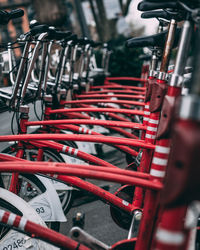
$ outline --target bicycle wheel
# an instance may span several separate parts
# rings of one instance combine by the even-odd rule
[[[18,185],[19,183],[18,191],[17,195],[21,198],[27,202],[29,202],[36,197],[45,193],[46,192],[46,188],[43,184],[37,177],[37,176],[29,174],[19,174],[18,179]],[[11,179],[12,175],[11,173],[1,173],[0,178],[0,185],[1,187],[6,189],[9,190],[10,184]],[[60,227],[60,222],[55,222],[47,222],[45,223],[49,226],[48,227],[56,231],[59,231]],[[41,217],[45,217],[45,215],[41,213],[40,209],[36,207],[35,209],[37,213],[41,215]],[[46,219],[44,218],[43,218],[44,220]]]
[[[54,250],[59,249],[40,240],[30,238],[30,237],[20,232],[15,231],[0,224],[0,249],[3,250],[7,250],[11,249],[18,248],[21,250],[24,250],[31,246],[31,249],[47,249]],[[5,189],[1,188],[0,189],[0,208],[6,211],[8,211],[24,217],[32,221],[41,225],[46,226],[44,222],[41,218],[31,206],[26,202],[18,196],[12,193]]]
[[[73,191],[67,188],[67,185],[65,185],[63,189],[58,189],[56,190],[60,199],[64,214],[68,214],[67,213],[71,207],[73,199],[72,191],[73,193]],[[65,162],[61,155],[57,152],[55,150],[51,149],[44,148],[43,155],[43,161],[50,162]],[[25,148],[24,151],[25,149],[24,159],[26,159],[32,161],[36,161],[37,157],[38,150],[36,147],[31,149]],[[15,155],[17,151],[17,144],[13,144],[15,145],[10,146],[1,152],[3,153],[12,154],[10,155]],[[55,184],[55,181],[52,182]],[[37,185],[37,183],[34,184]]]

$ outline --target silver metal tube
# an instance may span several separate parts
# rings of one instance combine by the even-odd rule
[[[46,36],[47,38],[48,33],[46,32],[47,33],[43,33],[39,35],[38,40],[34,49],[31,61],[28,69],[24,83],[22,89],[21,99],[21,103],[22,103],[25,96],[27,87],[31,77],[31,73],[33,69],[34,65],[38,55],[40,47],[41,47],[42,41]]]
[[[39,81],[40,80],[36,78],[35,71],[33,69],[31,73],[31,78],[33,82],[38,83]]]
[[[63,55],[61,67],[59,79],[59,84],[57,85],[60,85],[62,81],[62,78],[63,76],[66,63],[69,52],[69,46],[66,46],[64,50],[64,55]]]
[[[53,43],[53,41],[51,41],[48,45],[48,51],[46,61],[45,70],[44,74],[43,87],[42,87],[44,91],[45,92],[46,92],[47,84],[48,75],[50,63],[51,51]]]
[[[31,78],[34,83],[38,83],[39,81],[40,80],[36,77],[35,70],[32,70],[31,74]],[[29,55],[31,58],[30,54],[30,52],[32,56],[32,51],[31,53],[32,48],[30,46],[29,51]]]
[[[52,75],[50,71],[48,71],[48,78],[51,80],[55,81],[55,77],[53,76]]]
[[[170,56],[172,48],[174,41],[175,33],[177,24],[176,20],[172,19],[170,22],[169,28],[166,41],[165,46],[163,53],[162,61],[160,69],[161,72],[167,72],[169,63]]]
[[[93,52],[93,48],[91,47],[90,46],[87,52],[87,58],[85,66],[84,72],[86,72],[86,76],[83,77],[89,78],[88,77],[90,69],[90,65],[91,59]]]
[[[156,71],[158,64],[158,58],[156,54],[157,51],[154,51],[152,55],[150,67],[150,70],[155,71]]]
[[[76,60],[78,48],[78,45],[75,45],[73,50],[72,59],[74,63]]]
[[[105,68],[105,73],[108,74],[109,72],[108,68],[109,69],[110,56],[111,58],[112,51],[108,51],[108,52],[105,63],[105,67],[104,70]]]
[[[102,49],[102,57],[101,66],[104,70],[105,69],[106,63],[106,59],[108,55],[109,50],[108,49],[107,47],[106,47]]]
[[[191,120],[200,121],[200,99],[198,95],[189,95],[181,98],[180,106],[179,109],[178,114],[179,118],[186,120],[187,119]]]
[[[21,81],[23,76],[23,72],[25,65],[26,62],[28,57],[29,48],[31,44],[28,40],[25,44],[24,50],[22,56],[19,67],[17,75],[14,86],[10,102],[9,106],[14,107],[17,95]]]
[[[82,80],[84,77],[84,80],[87,76],[87,70],[89,65],[91,53],[91,51],[92,53],[91,48],[89,44],[87,45],[86,45],[83,54],[82,52],[81,65],[80,69],[79,74]],[[86,83],[85,82],[81,82],[82,85]]]
[[[73,45],[71,44],[70,43],[71,49],[70,64],[70,69],[69,80],[70,84],[73,80],[74,69],[74,65],[76,58],[77,51],[78,47],[78,45],[76,45],[73,47],[72,47]]]
[[[47,62],[46,62],[48,51],[48,44],[46,41],[43,45],[42,51],[41,66],[40,64],[39,79],[38,86],[37,97],[41,97],[41,88],[43,84],[44,86],[44,82],[45,70]]]
[[[176,74],[181,75],[184,73],[185,63],[186,65],[187,53],[190,45],[192,32],[193,26],[191,22],[189,21],[185,21],[183,25],[181,37],[180,42],[178,48],[179,48],[178,51],[176,59],[175,67],[174,72]]]
[[[186,63],[191,40],[192,32],[193,25],[192,25],[191,21],[185,21],[183,26],[180,40],[179,44],[179,48],[177,53],[175,66],[174,71],[174,72],[172,75],[170,82],[170,86],[181,86],[183,81],[183,76]]]
[[[13,66],[12,54],[11,43],[8,43],[8,50],[9,64],[10,78],[10,80],[13,86],[14,86],[15,82],[13,72],[12,70],[14,65]]]

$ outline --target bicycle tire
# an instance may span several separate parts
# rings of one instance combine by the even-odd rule
[[[45,223],[32,207],[26,202],[18,196],[11,192],[5,189],[1,188],[0,189],[0,206],[3,210],[11,212],[29,219],[30,220],[46,227]],[[7,229],[3,231],[5,233],[4,234],[0,234],[0,240],[1,250],[5,250],[9,249],[10,245],[12,248],[12,244],[15,244],[15,247],[20,248],[18,249],[23,250],[27,249],[26,243],[28,240],[28,245],[32,245],[36,249],[49,249],[53,250],[58,248],[55,247],[42,241],[37,239],[33,239],[26,235],[20,232],[20,233],[15,231],[10,228],[5,228]],[[2,230],[4,226],[0,225],[0,232],[2,233]],[[20,244],[19,246],[19,239],[21,243]],[[23,242],[20,240],[23,239]],[[5,246],[7,245],[8,247]]]
[[[57,192],[61,203],[64,214],[66,215],[70,209],[72,205],[73,199],[73,191],[71,190],[66,190],[68,191],[61,192]],[[44,155],[50,159],[54,162],[65,162],[61,155],[59,153],[52,149],[46,148],[44,148]],[[17,150],[17,144],[15,144],[13,145],[8,147],[1,152],[9,154],[14,155]],[[32,155],[29,154],[28,160],[33,161],[35,160],[35,156],[36,152],[35,153],[34,149],[25,149],[26,153],[26,156],[27,156],[27,153],[32,153]],[[35,149],[37,150],[36,146]],[[44,162],[45,160],[45,158],[44,157]],[[24,157],[26,158],[27,160],[27,157]],[[46,159],[47,161],[47,158]]]

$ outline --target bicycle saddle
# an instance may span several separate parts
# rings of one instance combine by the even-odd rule
[[[190,1],[186,0],[178,0],[174,1],[175,2],[182,3],[180,2],[187,4],[189,6],[194,6],[195,7],[200,6],[200,4],[199,0],[188,0]],[[142,1],[149,2],[157,2],[155,3],[162,2],[173,2],[171,0],[144,0]]]
[[[49,31],[49,29],[48,25],[42,24],[44,25],[39,25],[35,26],[30,30],[30,34],[33,36],[40,35],[38,34],[44,33]]]
[[[165,1],[167,0],[163,1],[156,2],[148,1],[143,1],[138,4],[138,10],[142,11],[146,11],[160,9],[168,9],[166,8],[174,9],[179,10],[177,9],[182,9],[182,7],[176,2],[178,1]]]
[[[159,0],[145,0],[138,4],[138,10],[142,11],[146,11],[160,9],[169,9],[178,10],[182,10],[184,9],[182,5],[180,4],[181,2],[186,4],[187,5],[191,7],[198,7],[200,6],[200,2],[198,0],[194,0],[186,1],[188,0],[177,1]]]
[[[50,39],[55,40],[59,40],[66,39],[72,35],[72,32],[68,31],[59,31],[55,29],[50,27],[48,31],[48,35],[49,34],[47,38]]]
[[[185,12],[180,11],[176,13],[172,13],[165,11],[147,11],[143,13],[142,12],[141,17],[146,19],[151,18],[160,18],[168,20],[174,19],[178,21],[181,21],[185,19]]]
[[[50,27],[48,26],[48,30],[44,32],[48,32],[48,36],[47,39],[54,40],[61,40],[67,38],[71,35],[72,35],[72,32],[68,31],[60,31],[55,28],[56,27],[50,26]],[[30,30],[36,29],[36,27],[38,27],[42,25],[43,25],[47,26],[46,24],[42,24],[40,23],[36,20],[31,20],[29,26]]]
[[[9,12],[7,11],[0,10],[0,24],[3,25],[7,24],[11,19],[13,19],[21,17],[24,15],[24,11],[21,9],[15,9],[17,10],[13,10]]]
[[[142,37],[136,38],[132,38],[126,41],[126,44],[125,44],[127,48],[140,47],[158,47],[163,48],[165,44],[167,33],[167,31],[165,31],[155,35]],[[178,44],[179,39],[181,31],[181,29],[177,29],[175,36],[174,44],[173,47],[176,47]]]

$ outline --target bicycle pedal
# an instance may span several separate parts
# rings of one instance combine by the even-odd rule
[[[89,234],[80,228],[78,227],[74,227],[70,230],[70,234],[71,238],[88,247],[94,250],[107,250],[111,247],[98,240],[94,237]]]

